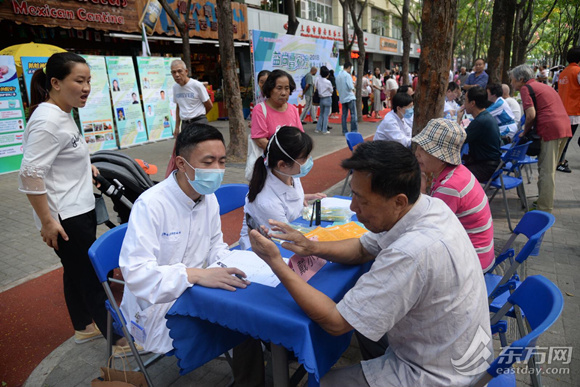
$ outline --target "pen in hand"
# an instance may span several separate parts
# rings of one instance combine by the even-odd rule
[[[232,274],[235,276],[239,279],[243,281],[246,281],[247,279],[238,274]],[[215,263],[223,268],[227,268],[227,265],[219,261]]]

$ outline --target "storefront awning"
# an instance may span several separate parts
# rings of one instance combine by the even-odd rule
[[[119,38],[129,40],[142,41],[142,35],[118,33],[114,33],[113,32],[105,35],[114,38]],[[182,38],[178,37],[154,36],[149,36],[146,38],[150,41],[172,41],[178,44],[182,44]],[[190,38],[189,41],[190,44],[214,44],[219,47],[219,40],[214,40],[200,39]],[[234,42],[234,47],[250,46],[248,42]]]

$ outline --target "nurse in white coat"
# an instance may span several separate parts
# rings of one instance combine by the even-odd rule
[[[247,286],[248,282],[236,278],[233,273],[245,277],[245,273],[236,268],[203,268],[228,253],[227,246],[223,241],[218,203],[214,193],[221,183],[225,169],[226,152],[223,137],[217,129],[205,124],[193,124],[180,133],[176,141],[176,161],[177,169],[164,180],[141,195],[132,208],[128,227],[119,258],[120,267],[126,283],[121,308],[135,341],[149,351],[164,354],[173,348],[165,316],[177,298],[187,289],[196,285],[233,291]]]
[[[413,117],[413,97],[406,93],[396,93],[392,100],[392,109],[385,117],[381,123],[380,123],[374,136],[374,140],[383,140],[399,142],[406,147],[410,147],[411,144],[412,130],[404,120]]]
[[[313,161],[310,155],[313,145],[311,137],[297,128],[288,126],[283,126],[270,139],[264,155],[257,159],[245,203],[244,212],[254,218],[258,224],[268,226],[271,219],[286,223],[291,222],[301,216],[302,210],[308,201],[326,197],[323,193],[309,194],[305,195],[299,178],[305,176],[313,166]],[[251,247],[248,235],[248,229],[244,218],[241,232],[240,245],[243,250]]]

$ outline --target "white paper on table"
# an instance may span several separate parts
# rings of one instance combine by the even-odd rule
[[[324,208],[344,208],[350,210],[351,200],[338,198],[330,197],[325,198],[321,199],[321,206]]]
[[[280,283],[280,281],[267,264],[258,256],[253,251],[237,250],[233,250],[230,254],[208,266],[208,268],[233,267],[240,269],[246,274],[247,281],[258,283],[266,286],[275,287]]]

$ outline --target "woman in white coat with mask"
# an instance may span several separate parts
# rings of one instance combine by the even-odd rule
[[[289,223],[301,216],[302,210],[308,201],[326,197],[323,193],[305,194],[299,178],[306,176],[313,166],[313,161],[310,155],[313,145],[311,137],[296,127],[284,126],[277,131],[270,139],[263,156],[257,159],[250,184],[249,191],[243,211],[254,218],[259,225],[269,226],[268,219]],[[248,235],[248,228],[244,218],[241,232],[240,245],[243,250],[251,247]]]

